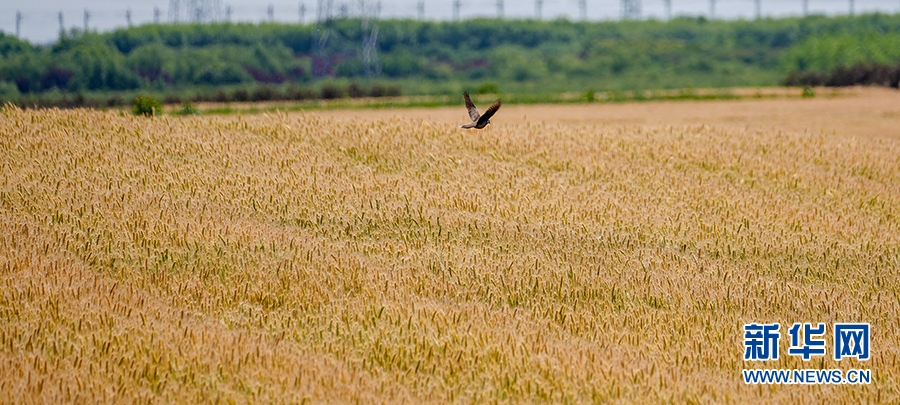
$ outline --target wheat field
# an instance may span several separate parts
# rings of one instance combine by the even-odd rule
[[[485,131],[462,131],[465,109],[342,111],[194,117],[132,117],[114,111],[2,109],[0,125],[0,403],[506,403],[535,402],[593,403],[900,402],[900,138],[876,132],[867,137],[826,125],[805,129],[765,122],[774,102],[803,108],[815,102],[822,117],[847,113],[840,103],[897,96],[865,92],[833,98],[578,106],[504,106]],[[743,324],[755,322],[867,322],[872,325],[871,360],[816,358],[808,362],[787,355],[766,364],[743,361]],[[871,368],[871,385],[744,385],[742,368]],[[691,108],[735,111],[685,122],[654,114],[641,124],[593,118],[618,110]],[[872,128],[889,127],[900,115],[882,114]],[[737,112],[760,111],[755,120],[735,119]]]

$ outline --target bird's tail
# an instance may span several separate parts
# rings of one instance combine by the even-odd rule
[[[459,128],[463,128],[468,129],[472,128],[476,126],[476,122],[475,124],[474,122],[469,124],[463,125]]]

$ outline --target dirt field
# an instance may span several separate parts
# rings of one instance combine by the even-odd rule
[[[463,131],[464,108],[333,111],[262,115],[139,118],[111,112],[2,110],[0,119],[0,403],[149,403],[454,402],[892,403],[900,397],[900,92],[877,89],[852,89],[830,96],[722,101],[541,106],[504,105],[486,131]],[[788,327],[795,322],[826,323],[830,340],[835,322],[871,323],[871,360],[834,360],[832,350],[807,362],[788,354]],[[871,369],[869,385],[745,385],[742,369]],[[773,361],[743,361],[745,323],[781,323],[780,359]]]

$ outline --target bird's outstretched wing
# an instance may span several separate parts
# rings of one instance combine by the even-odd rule
[[[485,112],[485,113],[478,118],[477,122],[479,127],[486,125],[487,121],[498,111],[501,106],[501,100],[497,99]]]
[[[471,100],[468,92],[466,91],[464,95],[465,104],[469,115],[473,122],[475,122],[479,120],[480,115],[477,109]]]

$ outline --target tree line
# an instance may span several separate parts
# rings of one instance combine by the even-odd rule
[[[125,99],[140,91],[181,99],[227,98],[246,96],[292,98],[337,95],[349,96],[351,84],[357,96],[408,94],[451,94],[475,86],[492,91],[519,92],[561,92],[566,91],[775,85],[791,77],[815,75],[868,62],[891,66],[900,61],[900,15],[873,14],[860,16],[794,18],[727,21],[685,18],[668,21],[589,22],[481,19],[456,22],[428,22],[408,20],[378,21],[375,45],[365,53],[363,44],[374,35],[370,27],[354,19],[334,20],[317,25],[275,24],[144,25],[106,33],[70,31],[48,46],[37,46],[0,32],[0,99],[7,101],[103,97]]]

